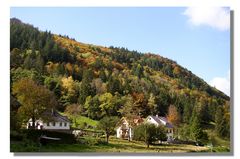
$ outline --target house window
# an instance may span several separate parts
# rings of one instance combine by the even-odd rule
[[[50,126],[50,124],[51,123],[47,122],[47,126]]]
[[[64,123],[65,128],[67,125],[67,123]]]
[[[55,124],[57,123],[53,122],[53,126],[57,125]]]
[[[62,126],[62,122],[61,121],[59,125],[60,125],[61,128]]]

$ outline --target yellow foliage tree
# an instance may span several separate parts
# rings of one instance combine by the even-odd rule
[[[57,104],[57,102],[54,93],[47,89],[43,86],[37,84],[32,80],[27,78],[23,78],[13,84],[13,88],[12,90],[14,95],[16,95],[18,101],[21,105],[19,109],[18,110],[18,115],[20,116],[21,122],[25,122],[31,119],[33,123],[32,128],[35,128],[35,121],[38,119],[43,117],[42,113],[49,109],[50,109],[54,108]]]
[[[174,105],[170,105],[168,109],[168,113],[167,117],[168,121],[174,125],[175,126],[179,126],[180,122],[180,115],[177,110],[177,109]]]

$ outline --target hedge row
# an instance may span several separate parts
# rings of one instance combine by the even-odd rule
[[[42,135],[49,137],[56,138],[60,138],[61,140],[57,142],[59,143],[68,144],[75,143],[76,141],[75,136],[73,134],[60,132],[54,131],[40,130],[28,129],[24,129],[26,130],[21,130],[20,133],[21,134],[28,139],[38,142],[41,136],[44,136]]]

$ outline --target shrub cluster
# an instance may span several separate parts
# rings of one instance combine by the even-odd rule
[[[58,138],[62,139],[61,140],[57,142],[63,144],[68,144],[75,143],[76,141],[76,140],[73,134],[61,132],[54,131],[40,130],[21,130],[21,134],[24,134],[25,135],[27,139],[29,139],[33,141],[39,142],[40,137],[44,135],[48,137]]]

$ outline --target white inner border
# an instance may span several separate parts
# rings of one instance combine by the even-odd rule
[[[236,158],[240,157],[240,151],[238,150],[240,146],[240,136],[239,138],[240,130],[239,126],[240,104],[240,98],[237,96],[240,96],[240,74],[238,70],[240,67],[240,57],[239,40],[240,32],[239,34],[240,22],[239,24],[240,18],[239,5],[237,5],[237,0],[117,0],[51,0],[1,0],[0,3],[0,57],[0,94],[1,102],[0,109],[1,107],[0,116],[1,121],[0,142],[0,146],[1,158],[12,158],[15,156],[10,152],[9,135],[9,100],[9,82],[9,60],[9,29],[10,7],[14,7],[27,6],[32,7],[37,6],[42,7],[46,6],[53,7],[61,6],[64,7],[70,6],[74,7],[81,6],[93,7],[100,6],[110,6],[154,6],[154,7],[161,6],[182,6],[186,7],[191,6],[230,6],[233,11],[234,9],[234,43],[235,41],[234,50],[234,113],[234,156],[220,157],[223,158]],[[218,159],[220,156],[194,156],[200,158],[214,158]],[[60,156],[39,156],[46,158],[57,158]],[[145,157],[149,157],[151,158],[159,156],[135,156],[132,158]],[[109,158],[126,158],[126,156],[117,156],[111,157]],[[79,156],[82,157],[94,158],[98,156]],[[171,157],[164,156],[163,158],[172,158],[177,156],[169,156]],[[61,158],[69,158],[69,156],[61,156]],[[28,158],[36,158],[33,156],[27,156]],[[101,156],[98,158],[106,158],[106,156]],[[181,156],[177,158],[184,158],[187,156]],[[18,157],[19,158],[27,158],[26,156]]]

